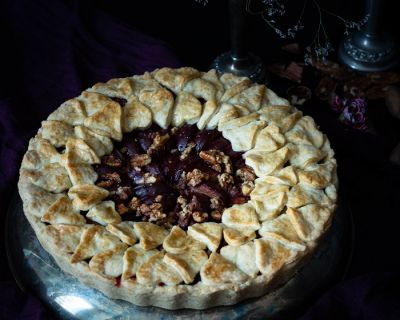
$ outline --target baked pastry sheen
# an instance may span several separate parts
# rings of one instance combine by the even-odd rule
[[[247,298],[265,294],[292,276],[305,262],[329,227],[336,206],[337,190],[336,160],[327,138],[318,128],[314,121],[263,85],[254,84],[249,79],[227,74],[219,75],[213,70],[202,72],[187,67],[179,69],[163,68],[142,75],[112,80],[94,85],[79,96],[65,102],[45,120],[35,137],[31,139],[21,165],[18,187],[22,199],[25,214],[43,247],[51,254],[62,269],[112,298],[123,299],[142,306],[152,305],[169,309],[186,308],[202,309],[218,305],[230,305]],[[207,213],[195,212],[185,224],[168,222],[160,201],[141,207],[130,199],[130,208],[113,201],[115,192],[107,187],[119,179],[110,173],[111,182],[102,181],[97,169],[105,160],[111,168],[120,164],[110,155],[125,134],[144,131],[155,125],[161,130],[175,130],[185,126],[196,126],[198,131],[217,130],[229,141],[234,152],[241,152],[246,166],[236,174],[243,180],[241,201],[231,203],[220,212]],[[229,157],[219,150],[209,150],[198,155],[218,173],[218,180],[221,186],[234,183]],[[165,143],[166,138],[157,134],[145,154],[132,158],[129,165],[139,172],[151,162],[152,152]],[[186,174],[190,186],[195,186],[205,177],[199,169]],[[125,219],[124,213],[133,208],[146,215],[145,219]],[[155,182],[150,174],[145,174],[135,183],[150,184]],[[178,150],[182,159],[197,148],[194,144],[183,150]],[[180,196],[177,200],[184,209],[189,207]],[[218,200],[212,200],[214,207],[218,205]]]

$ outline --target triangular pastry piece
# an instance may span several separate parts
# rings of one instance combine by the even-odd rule
[[[285,134],[287,140],[295,144],[300,144],[311,145],[317,148],[321,147],[324,141],[323,133],[319,131],[313,119],[308,116],[304,116],[288,131]]]
[[[286,105],[273,105],[265,106],[260,109],[257,111],[260,115],[260,119],[267,121],[269,123],[276,123],[280,121],[282,119],[288,116],[292,111],[292,107],[288,104]]]
[[[326,154],[320,149],[315,148],[314,146],[308,145],[295,145],[290,142],[287,146],[290,150],[290,159],[289,157],[290,164],[298,168],[305,168],[311,165],[315,164],[324,158],[325,158]]]
[[[168,235],[164,240],[163,244],[163,248],[168,252],[174,254],[181,254],[189,250],[201,250],[206,248],[205,244],[196,240],[190,236],[183,230],[178,226],[174,226]]]
[[[151,110],[153,121],[161,127],[165,129],[170,125],[174,104],[174,100],[173,96],[170,91],[169,91],[164,88],[160,88],[159,90],[155,91],[142,91],[139,97],[140,102],[147,106]]]
[[[334,174],[336,176],[336,162],[334,159],[330,159],[326,162],[321,164],[316,164],[308,166],[305,170],[298,170],[297,175],[298,173],[299,181],[302,183],[318,189],[322,189],[328,186],[332,182]]]
[[[239,246],[244,244],[252,240],[256,237],[256,234],[254,230],[250,229],[245,229],[238,231],[240,230],[229,228],[224,228],[223,231],[224,240],[231,246]]]
[[[79,225],[81,226],[69,225],[57,224],[55,225],[50,225],[46,226],[46,232],[48,233],[57,249],[64,253],[73,253],[79,244],[80,242],[81,236],[86,229],[90,227],[90,225]]]
[[[111,99],[103,94],[95,92],[85,91],[81,93],[81,94],[77,99],[83,102],[87,116],[91,116],[107,107],[111,104],[117,103]]]
[[[304,206],[308,204],[319,204],[323,206],[329,206],[332,202],[326,195],[323,190],[315,189],[301,183],[291,188],[288,194],[288,199],[287,206],[289,207],[296,208]]]
[[[247,151],[244,155],[246,164],[253,168],[257,176],[261,177],[270,174],[275,171],[281,169],[288,159],[290,155],[289,149],[286,146],[274,152],[259,151],[257,150],[251,150]]]
[[[220,252],[221,256],[235,265],[242,271],[250,277],[254,278],[258,274],[259,270],[256,265],[254,257],[255,257],[255,246],[253,242],[249,242],[240,246],[226,246],[221,248]]]
[[[113,147],[112,140],[108,137],[98,134],[92,131],[88,128],[81,126],[76,126],[74,129],[75,135],[79,138],[83,140],[94,150],[98,157],[102,157],[103,155],[111,153]]]
[[[133,84],[131,79],[127,78],[116,78],[112,79],[105,83],[97,83],[87,91],[92,91],[100,93],[110,97],[117,97],[127,99],[133,94]]]
[[[74,137],[74,131],[73,127],[61,121],[46,120],[48,121],[42,121],[42,127],[38,130],[39,137],[47,140],[56,147],[60,147],[65,146],[69,138]]]
[[[296,260],[300,256],[299,251],[293,250],[285,246],[280,243],[275,241],[271,241],[267,239],[254,239],[255,247],[255,261],[258,268],[262,274],[267,275],[271,278],[275,274],[279,271],[286,265]]]
[[[152,256],[160,252],[156,250],[150,250],[146,251],[141,248],[137,243],[135,246],[130,247],[125,251],[123,259],[123,267],[122,280],[128,282],[136,283],[136,274],[139,267],[144,263]]]
[[[53,203],[47,210],[42,217],[40,221],[52,224],[79,225],[84,225],[86,222],[85,218],[81,215],[79,210],[73,207],[72,202],[67,196],[63,195],[63,196]]]
[[[98,274],[102,275],[102,276],[111,280],[115,280],[115,278],[121,275],[123,271],[123,257],[126,250],[126,245],[122,244],[113,249],[107,250],[99,253],[93,256],[89,263],[90,270]]]
[[[84,120],[84,126],[99,134],[106,136],[118,141],[122,140],[122,132],[121,123],[122,109],[120,105],[110,99],[109,103],[102,109],[93,114]]]
[[[291,129],[302,116],[302,112],[298,111],[296,111],[292,113],[276,122],[275,124],[279,127],[281,132],[284,133]]]
[[[182,279],[176,271],[171,267],[167,264],[163,262],[163,252],[156,253],[158,254],[153,255],[146,260],[138,269],[136,274],[137,282],[144,285],[153,285],[153,286],[161,284],[168,285],[175,285],[181,283]]]
[[[202,267],[200,273],[201,279],[204,284],[209,285],[214,285],[226,283],[242,283],[246,281],[249,277],[244,272],[239,269],[232,263],[214,251],[210,256],[208,260]]]
[[[51,205],[57,201],[57,200],[63,196],[62,194],[56,194],[49,192],[42,188],[32,183],[21,183],[20,181],[19,186],[20,195],[24,203],[24,208],[26,212],[35,216],[41,218]]]
[[[260,177],[260,181],[276,185],[282,185],[293,186],[297,184],[298,182],[298,178],[295,170],[293,166],[288,166],[283,168],[274,174],[272,175],[268,175],[261,178]]]
[[[258,200],[252,199],[251,202],[256,210],[258,217],[259,221],[263,222],[264,221],[273,219],[279,215],[280,215],[286,204],[287,200],[287,192],[279,192],[267,196],[262,200]]]
[[[290,220],[286,214],[283,214],[278,217],[272,220],[267,221],[263,223],[261,227],[258,231],[259,235],[267,239],[277,241],[290,248],[294,250],[304,251],[306,248],[302,241],[299,237]]]
[[[254,149],[264,151],[270,152],[275,151],[282,147],[285,143],[285,139],[284,135],[280,133],[280,129],[275,124],[271,124],[259,131],[255,141]]]
[[[287,208],[287,215],[291,222],[299,237],[304,241],[312,241],[317,240],[321,236],[323,232],[328,226],[330,222],[331,215],[331,211],[327,208],[321,206],[317,204],[310,204],[297,209]]]
[[[117,224],[109,224],[106,226],[106,230],[116,236],[123,242],[129,245],[133,245],[135,244],[137,240],[134,231],[134,222],[130,221],[124,221]]]
[[[192,237],[196,240],[201,242],[207,245],[208,249],[213,252],[217,250],[219,246],[222,236],[222,227],[219,223],[211,222],[206,222],[204,223],[197,223],[192,225],[188,227],[188,235]]]
[[[289,186],[282,184],[272,184],[264,180],[264,178],[257,178],[255,181],[255,187],[251,193],[250,194],[251,199],[254,200],[259,200],[261,201],[269,197],[274,196],[281,193],[285,193],[289,191]]]
[[[194,69],[189,67],[185,67],[176,69],[173,69],[165,67],[157,70],[153,74],[154,78],[160,83],[164,86],[176,93],[177,93],[183,89],[187,82],[193,79],[201,76],[200,72]]]
[[[232,105],[225,103],[223,103],[209,119],[207,124],[206,127],[208,129],[215,129],[218,125],[219,121],[223,118],[228,119],[224,116],[232,112],[236,115],[239,116],[238,112],[237,111]]]
[[[201,268],[206,262],[208,259],[208,257],[204,250],[189,250],[184,253],[180,254],[176,254],[166,253],[162,261],[173,268],[180,276],[187,285],[193,282],[196,275],[200,272]]]
[[[132,96],[125,105],[122,109],[123,113],[122,122],[122,128],[123,132],[130,132],[135,129],[141,129],[139,130],[145,129],[151,126],[152,120],[152,114],[149,108],[142,104],[136,96]]]
[[[83,164],[85,163],[77,164],[68,162],[64,165],[68,173],[70,179],[73,185],[90,184],[94,184],[98,177],[97,173],[96,172],[90,164]]]
[[[59,193],[66,190],[72,186],[70,179],[66,170],[64,167],[57,163],[51,163],[44,166],[38,170],[27,170],[25,169],[21,170],[21,176],[28,178],[34,184],[50,192]]]
[[[63,122],[73,126],[79,125],[83,124],[84,120],[87,116],[85,108],[82,102],[75,98],[66,101],[62,105],[49,115],[48,120],[55,120]]]
[[[209,82],[215,87],[216,91],[215,97],[216,101],[219,101],[223,94],[225,90],[223,84],[219,78],[218,74],[215,69],[212,69],[202,75],[201,78]]]
[[[225,121],[220,121],[218,125],[218,130],[221,131],[225,130],[238,128],[253,122],[254,121],[258,120],[259,116],[257,113],[253,112],[246,115],[235,118]]]
[[[82,234],[79,244],[76,248],[71,258],[71,263],[82,261],[92,257],[101,252],[114,249],[120,247],[122,244],[118,238],[107,231],[101,226],[97,225],[93,225],[85,230]]]
[[[109,195],[109,192],[105,189],[89,184],[85,184],[81,185],[76,185],[70,188],[68,192],[68,195],[73,201],[74,206],[80,210],[84,211],[88,210],[95,205],[99,203]]]
[[[234,205],[229,208],[225,209],[222,215],[222,223],[227,226],[231,228],[240,230],[244,229],[249,230],[259,230],[260,226],[256,212],[253,206],[249,203],[244,203],[246,204]]]
[[[139,97],[142,92],[149,91],[155,91],[159,90],[162,86],[155,80],[149,72],[146,72],[142,75],[134,75],[131,79],[133,82],[133,94],[138,97]]]
[[[26,152],[22,161],[21,167],[28,169],[39,169],[47,164],[52,163],[60,163],[60,155],[57,151],[55,147],[47,140],[39,137],[35,137],[29,141],[28,151]]]
[[[66,148],[64,156],[66,156],[65,161],[69,163],[77,163],[96,164],[100,163],[100,159],[93,149],[82,139],[78,138],[69,138],[66,144]]]
[[[203,130],[205,128],[209,121],[212,116],[214,115],[218,108],[218,106],[216,102],[212,100],[208,101],[204,104],[204,105],[202,114],[197,122],[197,126],[199,130]]]
[[[121,222],[121,217],[119,213],[115,210],[115,203],[112,201],[104,201],[100,203],[93,206],[88,212],[86,216],[87,218],[100,224],[105,226],[108,224],[117,224]]]
[[[41,158],[45,158],[47,160],[44,162],[49,163],[58,162],[60,155],[54,146],[47,140],[37,136],[33,138],[29,141],[28,151],[29,150],[33,150],[37,151]]]
[[[253,121],[245,125],[237,128],[223,130],[223,136],[231,142],[232,148],[235,151],[246,151],[252,149],[255,143],[255,138],[257,134],[261,129],[265,127],[266,123],[265,121]]]
[[[260,115],[260,119],[268,122],[269,124],[273,124],[279,127],[281,133],[284,133],[291,129],[302,116],[302,113],[298,111],[292,112],[292,107],[285,105],[280,106],[270,106],[261,108],[258,112]]]
[[[199,119],[202,113],[202,105],[199,100],[189,93],[185,92],[179,92],[177,96],[175,103],[175,108],[173,112],[172,121],[172,125],[178,127],[185,123],[191,124],[196,123]]]
[[[263,85],[254,85],[250,87],[249,87],[227,101],[228,102],[232,104],[236,104],[245,106],[251,110],[249,111],[257,111],[261,106],[262,101],[266,90],[266,87]]]
[[[168,235],[168,231],[161,227],[155,224],[148,222],[136,222],[134,225],[135,234],[136,234],[140,241],[140,245],[144,250],[148,250],[153,249],[157,247],[162,244],[164,240]]]
[[[210,82],[204,79],[200,78],[196,78],[191,80],[186,83],[183,89],[183,92],[185,92],[189,93],[198,98],[202,98],[206,101],[212,100],[216,100],[217,99],[216,95],[217,91],[214,85]]]
[[[226,89],[226,90],[221,98],[221,102],[226,102],[246,89],[250,87],[252,83],[249,79],[245,78],[238,78],[241,79],[241,80],[231,86],[226,84],[228,83],[226,81],[224,84],[224,75],[221,76],[221,81],[222,81]]]

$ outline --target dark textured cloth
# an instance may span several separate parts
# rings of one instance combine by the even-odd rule
[[[84,89],[100,81],[136,74],[162,66],[176,67],[181,65],[176,53],[165,43],[144,34],[146,28],[142,26],[141,32],[96,7],[89,1],[22,1],[2,0],[0,4],[0,93],[0,191],[1,221],[3,226],[8,200],[16,187],[17,170],[29,139],[38,129],[41,121],[64,101],[77,95]],[[391,127],[381,115],[383,110],[376,108],[371,110],[371,118],[384,120],[378,123],[378,131],[382,128],[383,136],[349,130],[337,122],[336,116],[325,107],[315,102],[304,108],[304,112],[313,116],[328,135],[337,154],[342,193],[353,212],[356,228],[355,251],[349,271],[349,280],[341,282],[320,297],[301,319],[400,319],[398,306],[400,305],[398,272],[400,265],[396,258],[400,207],[400,167],[388,163],[388,155],[400,136],[390,128],[399,129],[398,122],[391,122]],[[20,293],[7,266],[3,242],[1,242],[0,272],[0,319],[44,319],[51,318],[37,299],[33,295]],[[181,56],[194,49],[187,45],[184,29],[191,20],[185,15],[186,26],[179,25],[179,11],[175,10],[176,26],[169,26],[169,30],[176,30],[176,35],[170,35],[168,39],[177,39],[173,46]],[[202,45],[208,56],[213,56],[212,49],[221,46],[220,39],[208,34],[209,43]],[[270,52],[271,42],[259,42],[260,48]],[[202,58],[204,53],[199,51],[199,65],[208,65]],[[219,25],[210,18],[206,25],[212,31],[212,24]],[[206,21],[207,17],[197,17],[197,21]],[[193,32],[200,32],[201,26],[197,27]],[[216,11],[215,17],[224,16]],[[152,31],[158,28],[151,26]]]
[[[0,188],[2,232],[7,204],[7,200],[16,188],[17,173],[21,159],[29,139],[38,129],[42,120],[65,100],[78,95],[81,91],[99,81],[105,81],[111,78],[140,74],[164,66],[177,67],[181,64],[167,44],[146,35],[117,21],[102,11],[87,6],[84,1],[54,1],[37,0],[33,1],[0,1],[0,32],[2,44],[0,48]],[[23,295],[16,285],[7,267],[3,241],[1,241],[0,308],[0,319],[47,319],[46,313],[40,302],[32,295]]]

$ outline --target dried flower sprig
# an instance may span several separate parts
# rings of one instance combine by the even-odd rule
[[[357,22],[348,20],[325,9],[320,6],[317,0],[312,0],[313,4],[317,8],[319,20],[317,29],[314,38],[308,47],[306,47],[306,52],[304,60],[307,65],[314,58],[325,60],[334,49],[331,44],[323,23],[323,13],[334,17],[340,20],[344,25],[345,29],[344,34],[347,35],[354,29],[359,29],[368,21],[369,15],[367,15]],[[297,21],[293,26],[286,29],[286,30],[278,26],[277,19],[283,16],[286,12],[286,8],[284,4],[280,2],[282,0],[260,0],[264,7],[260,10],[256,11],[252,9],[252,4],[253,0],[247,0],[246,5],[246,10],[251,14],[260,15],[270,28],[271,27],[278,36],[283,39],[290,38],[294,39],[298,32],[304,29],[304,26],[302,21],[304,13],[308,0],[304,0],[302,9]]]
[[[256,11],[252,8],[252,0],[246,0],[246,9],[248,13],[255,15],[261,15],[262,19],[283,39],[290,38],[294,39],[297,33],[304,28],[302,21],[303,16],[306,5],[308,0],[304,1],[302,10],[295,24],[285,30],[285,29],[278,27],[277,19],[283,16],[286,12],[284,4],[280,3],[280,0],[261,0],[264,7],[262,10]]]

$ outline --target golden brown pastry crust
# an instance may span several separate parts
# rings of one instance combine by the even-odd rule
[[[204,73],[191,68],[162,68],[143,75],[111,80],[106,83],[100,83],[85,91],[78,97],[65,102],[49,116],[30,143],[21,165],[18,187],[22,199],[25,214],[43,247],[52,255],[63,270],[72,274],[84,283],[100,290],[110,297],[123,299],[142,306],[152,305],[169,309],[186,308],[204,309],[212,306],[233,304],[246,298],[259,296],[268,292],[291,276],[305,261],[329,227],[336,206],[337,188],[336,161],[326,136],[321,133],[311,117],[305,116],[265,86],[254,84],[248,79],[228,74],[219,75],[213,70]],[[197,124],[198,128],[217,128],[232,144],[234,150],[243,151],[246,164],[253,168],[258,177],[248,203],[224,209],[221,223],[210,222],[194,224],[186,232],[177,226],[169,230],[148,222],[122,222],[114,203],[106,198],[110,192],[94,185],[97,176],[92,167],[104,155],[111,153],[114,141],[121,140],[123,132],[148,128],[153,121],[165,129],[170,125]],[[125,98],[126,103],[123,107],[112,98]]]

